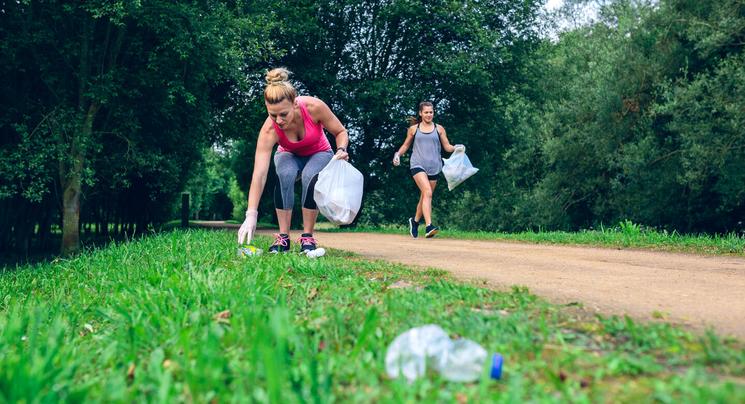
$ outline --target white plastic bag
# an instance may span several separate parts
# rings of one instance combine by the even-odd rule
[[[448,189],[452,191],[456,187],[480,170],[474,167],[473,166],[464,151],[457,150],[453,152],[449,159],[443,158],[444,165],[443,166],[442,171],[448,183]]]
[[[314,190],[314,198],[320,211],[327,219],[336,224],[348,224],[353,221],[360,209],[363,192],[363,175],[347,161],[333,158],[320,172]]]

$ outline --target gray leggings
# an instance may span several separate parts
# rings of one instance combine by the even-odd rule
[[[309,209],[317,209],[313,195],[314,187],[319,172],[326,166],[333,156],[332,151],[324,151],[308,156],[302,157],[289,152],[276,152],[274,156],[274,162],[278,181],[274,191],[274,196],[275,208],[279,209],[288,210],[292,209],[294,201],[294,184],[300,178],[302,185],[302,196],[301,203],[302,207]]]

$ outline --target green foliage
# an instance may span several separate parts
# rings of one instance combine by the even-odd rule
[[[293,1],[286,3],[264,0],[252,2],[87,2],[79,4],[16,2],[6,3],[0,28],[0,73],[6,78],[0,88],[0,249],[28,249],[30,234],[41,244],[61,218],[60,199],[66,190],[81,196],[81,221],[121,233],[137,231],[170,218],[175,197],[189,187],[201,216],[225,217],[231,203],[239,219],[251,176],[257,131],[267,116],[261,97],[264,69],[282,64],[290,68],[300,92],[325,99],[351,133],[351,160],[366,176],[361,224],[401,223],[413,212],[419,194],[405,167],[391,168],[391,152],[403,142],[407,118],[422,99],[432,100],[452,142],[467,144],[469,156],[481,172],[452,192],[445,191],[443,179],[435,195],[435,221],[445,228],[482,231],[577,230],[626,220],[669,232],[735,234],[742,231],[745,212],[745,156],[742,107],[745,93],[745,19],[741,0],[700,3],[684,0],[567,1],[563,16],[579,22],[588,3],[597,5],[597,16],[541,39],[540,1]],[[262,218],[274,215],[271,193],[276,178],[269,174],[260,209]],[[203,161],[203,150],[216,145],[227,152],[224,161]],[[237,187],[227,174],[206,169],[213,164],[233,171]]]
[[[372,222],[402,220],[413,212],[418,197],[415,186],[405,167],[393,169],[390,162],[394,151],[403,142],[407,127],[406,117],[415,115],[418,103],[423,100],[432,100],[436,107],[436,121],[446,127],[451,142],[472,145],[469,154],[482,170],[482,181],[467,182],[462,188],[480,188],[484,192],[490,192],[490,186],[503,162],[500,155],[508,143],[508,128],[503,116],[508,104],[505,99],[516,88],[524,85],[524,66],[538,41],[535,23],[540,1],[453,1],[415,2],[407,0],[383,1],[352,1],[296,2],[277,16],[280,20],[273,35],[279,47],[289,50],[273,65],[285,65],[294,71],[301,93],[319,97],[328,103],[350,132],[351,162],[366,175],[364,209],[360,220]],[[247,152],[237,173],[240,185],[248,185],[245,164],[254,157]],[[459,197],[440,193],[438,197],[446,205]],[[258,128],[262,121],[257,119],[250,127]],[[259,116],[264,119],[267,113],[260,111]]]
[[[654,391],[655,397],[715,397],[722,401],[742,401],[745,391],[736,379],[745,375],[745,361],[740,344],[712,335],[696,336],[665,324],[640,324],[629,319],[584,317],[541,301],[521,286],[502,293],[455,282],[440,270],[416,271],[400,266],[358,259],[334,250],[316,261],[296,254],[264,255],[249,259],[236,257],[234,235],[224,232],[188,231],[167,233],[87,253],[75,258],[0,273],[0,397],[5,401],[173,401],[250,400],[259,402],[406,401],[557,401],[636,401]],[[483,380],[471,384],[449,383],[432,373],[413,383],[387,378],[384,365],[386,347],[399,334],[412,326],[437,323],[456,337],[466,337],[481,343],[489,352],[502,352],[506,359],[502,381]],[[259,237],[257,245],[265,249],[271,240]]]
[[[241,221],[245,219],[245,213],[247,209],[247,196],[242,190],[239,186],[235,177],[231,177],[229,186],[229,190],[228,195],[233,206],[233,209],[231,213],[231,218],[235,220]]]
[[[686,232],[729,232],[743,230],[741,218],[745,210],[742,137],[743,52],[742,41],[745,24],[741,2],[729,1],[702,4],[675,0],[656,2],[622,0],[603,2],[596,22],[564,32],[535,53],[536,97],[523,97],[533,114],[516,114],[515,134],[524,138],[504,155],[513,160],[503,176],[513,181],[495,185],[493,193],[509,196],[508,211],[517,213],[514,218],[489,208],[484,218],[505,217],[496,228],[516,229],[531,228],[585,229],[604,223],[628,219],[651,226]]]
[[[234,214],[236,203],[240,206],[242,200],[243,209],[244,213],[246,202],[237,187],[236,179],[228,166],[230,159],[227,151],[211,148],[204,150],[202,162],[193,173],[186,186],[186,191],[190,192],[190,208],[194,219],[227,220],[236,217]]]
[[[12,204],[23,220],[13,221],[0,216],[0,233],[13,235],[14,239],[0,238],[0,249],[27,246],[28,241],[18,237],[32,233],[37,224],[42,229],[39,238],[62,217],[60,198],[65,191],[71,197],[63,201],[68,211],[77,211],[76,201],[81,200],[82,223],[95,223],[106,231],[113,222],[121,232],[144,231],[149,224],[171,219],[173,199],[184,189],[187,179],[200,167],[201,151],[219,138],[219,117],[229,112],[231,94],[246,85],[245,71],[274,52],[273,42],[264,40],[271,24],[267,14],[271,7],[264,9],[242,2],[98,1],[70,4],[54,1],[49,2],[13,2],[3,5],[0,53],[2,81],[0,104],[4,111],[0,123],[0,205]]]
[[[440,233],[437,237],[483,240],[505,240],[544,244],[579,245],[599,246],[619,248],[636,248],[663,251],[721,255],[745,255],[745,236],[735,233],[729,233],[725,235],[693,234],[688,235],[650,228],[627,220],[611,227],[601,226],[597,229],[584,230],[579,232],[549,231],[544,230],[515,232],[494,232],[450,230]],[[401,234],[407,231],[406,226],[398,225],[383,225],[375,227],[362,226],[352,229],[346,228],[342,231],[379,232],[394,234]],[[472,223],[470,217],[466,223]]]

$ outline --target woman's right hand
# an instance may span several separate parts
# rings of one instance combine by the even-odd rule
[[[400,164],[400,154],[397,152],[396,152],[392,161],[393,165],[395,166],[399,166]]]
[[[256,228],[258,213],[257,209],[251,209],[249,208],[246,212],[246,217],[238,232],[238,244],[250,244],[251,241]]]

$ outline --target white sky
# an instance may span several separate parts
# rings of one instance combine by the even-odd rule
[[[563,1],[564,0],[548,0],[545,6],[546,10],[550,11],[554,10],[562,5]]]

